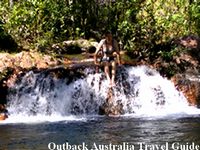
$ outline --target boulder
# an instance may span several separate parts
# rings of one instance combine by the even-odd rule
[[[74,40],[64,41],[61,43],[53,44],[52,47],[53,50],[60,54],[81,54],[82,52],[93,53],[96,51],[96,48],[98,44],[99,43],[91,40],[82,39],[78,39],[80,40]]]
[[[78,45],[68,45],[64,47],[64,53],[67,54],[81,54],[82,52],[81,46],[80,48]]]
[[[0,55],[0,71],[3,71],[9,67],[12,68],[19,68],[28,69],[35,68],[35,67],[39,69],[42,68],[46,68],[58,65],[59,64],[58,60],[57,60],[52,56],[51,56],[44,54],[36,52],[30,52],[32,51],[26,52],[28,51],[23,51],[21,52],[16,54],[2,53]]]
[[[190,105],[199,107],[200,105],[200,82],[199,75],[183,74],[177,74],[171,78],[171,80],[179,91],[181,91],[186,98],[187,98],[188,102]]]
[[[121,103],[116,102],[114,97],[112,88],[111,87],[108,91],[106,100],[99,108],[99,115],[104,115],[113,116],[120,115],[124,114],[123,109],[123,104]]]

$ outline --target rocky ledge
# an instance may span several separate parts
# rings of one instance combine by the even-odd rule
[[[177,39],[173,41],[176,47],[180,49],[177,55],[173,56],[173,58],[169,61],[171,62],[166,63],[166,61],[162,61],[162,63],[154,64],[154,67],[162,73],[162,71],[166,73],[167,71],[172,72],[173,72],[169,78],[172,81],[179,91],[181,91],[187,99],[190,105],[196,106],[199,107],[200,105],[200,38],[197,36],[184,36],[184,37]]]

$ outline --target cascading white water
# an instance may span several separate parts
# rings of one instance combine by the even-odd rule
[[[43,72],[35,73],[31,71],[24,75],[20,81],[12,88],[10,90],[8,98],[8,109],[11,116],[18,118],[26,116],[26,118],[34,117],[42,119],[44,117],[51,118],[59,115],[59,119],[67,116],[88,114],[97,115],[100,107],[105,101],[108,94],[108,88],[106,80],[103,73],[95,74],[89,69],[85,69],[84,72],[85,76],[76,77],[72,75],[69,77],[59,79],[50,73]],[[188,105],[187,101],[181,93],[177,91],[173,84],[168,80],[160,76],[159,73],[145,66],[138,67],[122,67],[118,70],[117,77],[117,86],[113,88],[113,100],[114,104],[121,104],[123,107],[124,114],[129,114],[143,116],[156,116],[183,113],[188,114],[199,113],[198,109]]]
[[[135,96],[130,97],[130,107],[125,109],[128,111],[128,108],[132,112],[134,111],[136,115],[153,116],[162,116],[174,114],[196,114],[200,112],[196,107],[189,106],[189,105],[186,98],[185,98],[181,92],[177,91],[177,90],[172,82],[163,77],[157,72],[156,71],[146,67],[147,66],[142,66],[144,67],[129,68],[128,70],[129,74],[129,83],[134,82],[134,78],[132,77],[136,76],[140,80],[135,84],[130,84],[132,90],[133,88],[135,92],[134,91]],[[127,100],[123,99],[123,103],[127,103]]]

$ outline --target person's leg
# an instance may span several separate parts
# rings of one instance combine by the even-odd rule
[[[104,67],[104,71],[106,75],[107,80],[110,86],[111,82],[110,74],[109,67],[109,63],[107,62],[105,62]]]
[[[114,61],[112,61],[112,76],[111,81],[112,85],[115,85],[115,81],[116,71],[116,62]]]

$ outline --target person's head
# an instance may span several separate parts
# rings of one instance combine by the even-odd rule
[[[112,33],[110,31],[106,31],[108,32],[105,32],[105,37],[106,41],[110,42],[111,40],[112,42]]]

